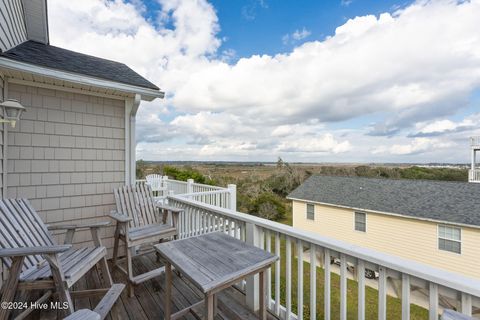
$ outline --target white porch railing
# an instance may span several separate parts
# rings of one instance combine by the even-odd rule
[[[232,191],[229,189],[222,189],[218,190],[211,191],[191,193],[178,195],[184,198],[211,205],[222,208],[229,209],[235,209],[234,199],[232,202]]]
[[[470,137],[470,145],[473,147],[480,147],[480,136],[474,136]]]
[[[188,193],[188,183],[183,181],[173,180],[168,179],[166,183],[167,183],[167,194],[171,194],[173,193],[175,195]]]
[[[473,169],[475,170],[469,169],[469,182],[476,182],[480,183],[480,169]]]
[[[193,179],[189,179],[186,181],[182,181],[170,179],[165,175],[162,179],[162,185],[165,185],[166,194],[171,195],[187,195],[191,198],[198,201],[203,201],[199,199],[209,200],[208,204],[216,205],[214,200],[220,198],[212,196],[216,194],[235,193],[236,195],[236,185],[228,185],[228,188],[197,183],[195,183]],[[135,181],[138,183],[149,183],[144,179],[140,179]],[[195,195],[197,195],[201,193],[206,195],[202,198],[196,197],[197,198],[192,198]],[[220,207],[236,209],[230,206],[224,206],[223,204]],[[236,202],[236,197],[234,198],[235,202]]]
[[[310,311],[310,319],[316,319],[317,304],[323,303],[324,318],[329,320],[332,316],[330,261],[332,257],[340,259],[340,301],[339,318],[343,320],[347,319],[347,265],[354,265],[358,284],[358,319],[365,320],[365,268],[379,272],[378,295],[378,319],[386,320],[387,314],[387,278],[398,279],[402,284],[401,298],[402,302],[402,320],[410,320],[410,308],[411,286],[421,287],[429,293],[429,320],[438,319],[440,308],[438,299],[447,299],[466,315],[472,315],[473,305],[480,306],[480,280],[466,277],[434,268],[429,266],[385,254],[339,241],[268,220],[201,202],[195,200],[203,200],[190,195],[175,195],[167,197],[170,204],[184,209],[179,222],[180,239],[215,231],[220,231],[276,254],[282,258],[267,274],[268,309],[282,319],[303,319],[304,306],[308,306]],[[257,293],[258,279],[253,277],[241,286],[245,291],[248,305],[254,309],[258,309],[258,298]],[[305,288],[309,295],[308,301],[304,300],[304,286],[305,280],[303,259],[296,259],[298,273],[292,267],[292,257],[304,255],[309,250],[310,269],[307,273],[310,281],[310,288]],[[317,266],[324,269],[324,301],[317,301],[317,279],[318,271]],[[294,311],[292,276],[297,278],[296,313]],[[286,290],[281,300],[281,287]],[[285,252],[280,249],[284,242]]]

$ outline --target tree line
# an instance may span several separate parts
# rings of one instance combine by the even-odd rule
[[[152,165],[142,160],[137,161],[137,179],[144,179],[146,174],[155,173],[166,175],[173,179],[183,181],[193,179],[199,183],[224,186],[230,183],[237,184],[237,210],[248,213],[264,218],[276,221],[288,222],[290,212],[289,208],[291,204],[285,197],[313,174],[344,176],[353,176],[375,178],[406,179],[419,179],[453,181],[468,181],[468,169],[421,167],[417,166],[403,167],[391,167],[367,165],[349,166],[342,165],[320,166],[314,166],[292,165],[279,158],[276,164],[265,178],[252,175],[245,177],[227,173],[217,174],[209,172],[208,174],[190,166],[156,165]]]

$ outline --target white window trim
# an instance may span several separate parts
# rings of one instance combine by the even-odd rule
[[[463,243],[462,229],[461,227],[445,224],[437,224],[437,250],[443,253],[458,255],[462,255],[463,249]],[[439,232],[440,226],[442,226],[459,229],[460,231],[460,240],[449,239],[445,238],[441,238]],[[455,252],[447,250],[440,249],[440,239],[448,240],[450,241],[459,242],[460,244],[460,253]]]
[[[366,212],[360,211],[354,211],[353,214],[353,230],[356,232],[363,234],[367,233],[368,229],[368,214]],[[357,230],[356,227],[356,218],[355,220],[356,213],[361,213],[365,215],[365,231]]]
[[[305,217],[307,221],[312,221],[312,222],[316,220],[315,217],[316,219],[316,208],[315,204],[311,203],[306,203],[305,208]],[[313,207],[313,219],[309,219],[308,216],[308,205],[312,205]]]

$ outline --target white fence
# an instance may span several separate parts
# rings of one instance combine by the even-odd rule
[[[474,137],[470,137],[470,142],[471,146],[480,146],[480,136],[472,136]]]
[[[175,195],[188,193],[188,183],[183,181],[173,180],[168,179],[166,183],[167,183],[167,192],[168,194],[172,194],[173,193]]]
[[[475,170],[469,169],[469,182],[479,182],[480,184],[480,169],[473,169]]]
[[[187,182],[169,179],[165,176],[161,177],[162,181],[162,185],[165,189],[165,195],[175,195],[196,201],[223,208],[234,210],[236,210],[236,185],[230,183],[226,188],[197,183],[195,183],[193,179],[188,179]],[[148,183],[147,180],[137,180],[136,183]]]
[[[282,260],[276,262],[273,269],[268,271],[267,278],[268,309],[282,319],[303,319],[304,306],[308,306],[310,311],[310,319],[316,319],[317,304],[323,303],[324,319],[337,318],[332,313],[330,260],[334,258],[340,259],[340,300],[339,319],[347,320],[347,265],[353,265],[358,283],[358,319],[365,320],[365,268],[378,271],[378,319],[387,320],[387,278],[395,279],[401,281],[402,320],[410,320],[410,308],[411,286],[423,288],[429,295],[429,320],[437,320],[439,313],[439,299],[448,300],[466,315],[472,315],[473,305],[480,306],[480,283],[478,279],[468,278],[411,261],[388,255],[301,230],[279,223],[205,203],[195,200],[203,200],[190,196],[168,196],[169,204],[182,208],[184,212],[180,218],[179,229],[180,239],[215,231],[221,231],[280,256]],[[255,294],[258,284],[257,278],[251,278],[246,282],[245,291],[248,305],[254,309],[258,308],[258,298]],[[319,273],[317,267],[324,268],[324,301],[317,301],[317,277]],[[306,253],[309,258],[309,271],[304,273],[303,259],[296,259],[298,273],[292,267],[292,261],[297,257],[304,257]],[[309,300],[304,302],[304,293],[305,273],[309,279],[310,287],[305,289],[309,294]],[[292,292],[297,289],[296,313],[292,299]],[[281,303],[281,287],[285,287],[284,304]],[[292,287],[292,276],[297,278],[297,288]],[[285,250],[280,249],[284,244]]]

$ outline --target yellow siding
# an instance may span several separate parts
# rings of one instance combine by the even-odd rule
[[[458,254],[439,250],[437,240],[437,223],[393,216],[371,213],[367,213],[367,229],[365,233],[354,230],[354,211],[337,207],[315,204],[315,221],[306,219],[306,202],[293,201],[293,227],[313,232],[361,246],[409,259],[468,276],[478,278],[480,273],[480,256],[479,252],[480,240],[480,229],[462,227],[462,253]]]

